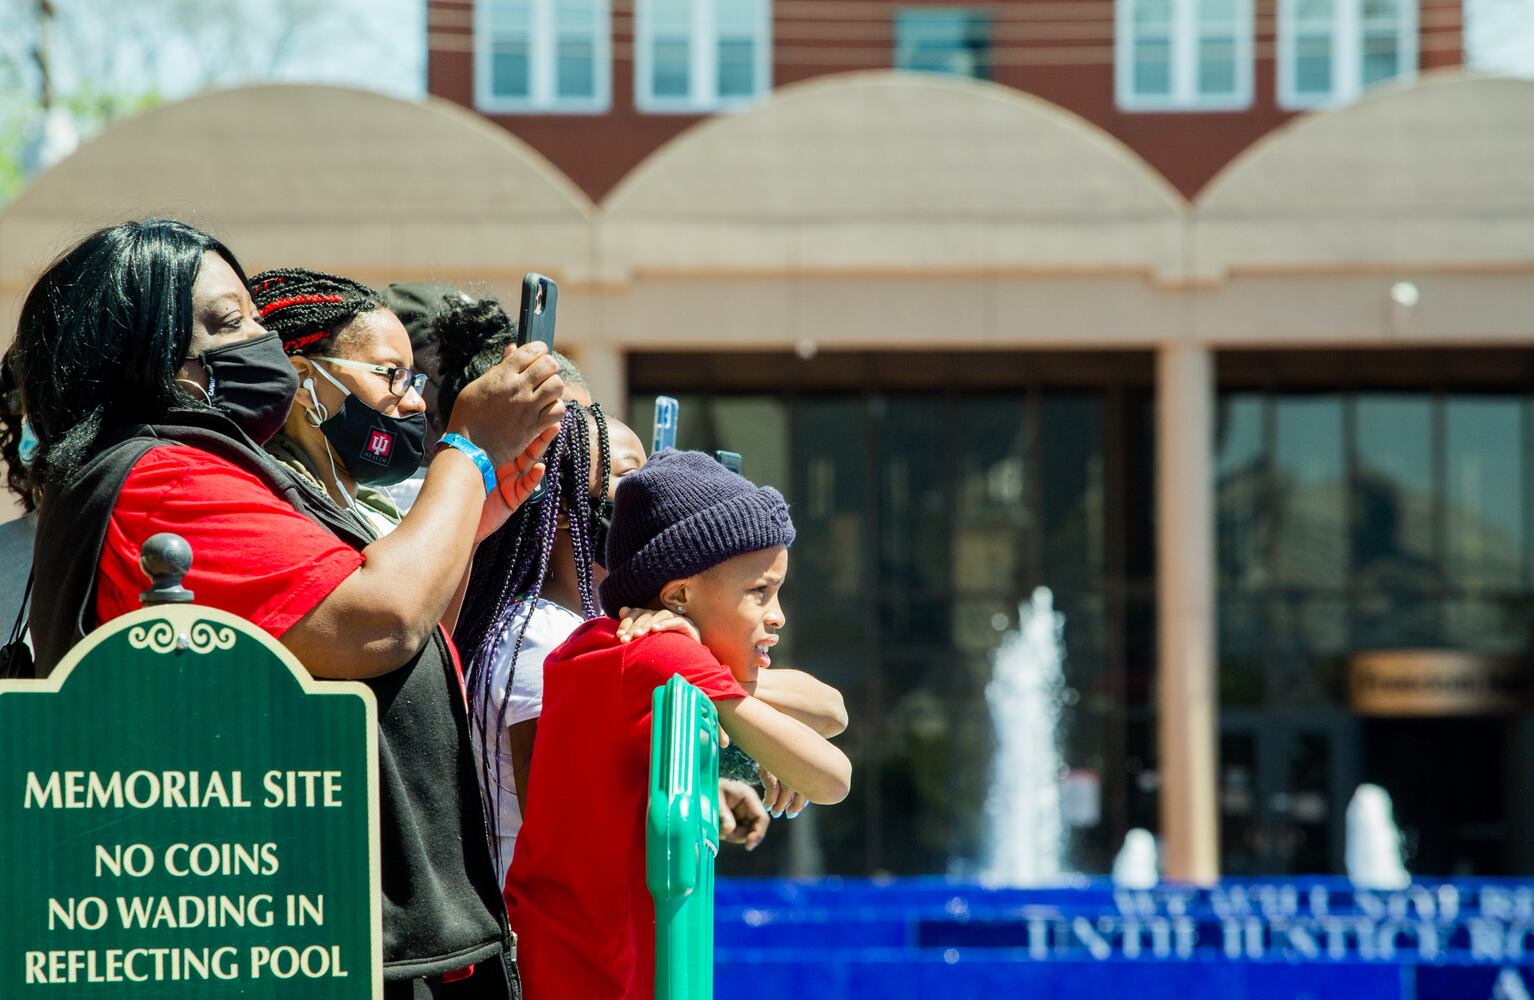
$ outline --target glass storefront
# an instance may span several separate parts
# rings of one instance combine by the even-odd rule
[[[843,690],[854,722],[844,740],[858,775],[849,803],[779,824],[762,851],[725,856],[733,873],[929,873],[966,870],[980,854],[993,734],[984,696],[994,650],[1036,585],[1049,585],[1065,618],[1067,706],[1063,761],[1088,802],[1070,836],[1071,864],[1081,871],[1106,872],[1127,828],[1158,828],[1155,740],[1154,441],[1150,355],[1101,353],[904,355],[833,353],[806,362],[787,354],[641,354],[630,358],[631,411],[644,438],[657,391],[681,399],[680,446],[741,451],[747,476],[780,487],[793,503],[800,534],[784,599],[790,621],[779,662],[804,666]],[[1525,774],[1534,739],[1530,716],[1515,710],[1474,718],[1398,718],[1358,715],[1346,701],[1350,659],[1359,651],[1412,648],[1523,656],[1530,648],[1534,360],[1514,352],[1308,354],[1221,354],[1214,433],[1222,867],[1230,874],[1342,873],[1346,805],[1357,784],[1372,780],[1392,793],[1415,871],[1437,874],[1514,874],[1534,869],[1534,777]]]

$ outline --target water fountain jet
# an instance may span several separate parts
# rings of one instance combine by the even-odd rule
[[[1345,819],[1346,833],[1345,863],[1349,879],[1358,887],[1385,890],[1406,888],[1411,880],[1404,863],[1401,833],[1393,818],[1393,806],[1388,792],[1378,785],[1362,784],[1355,791],[1348,806]]]
[[[1158,846],[1153,833],[1142,828],[1135,828],[1128,831],[1123,844],[1115,859],[1112,870],[1112,880],[1116,886],[1127,889],[1150,889],[1155,887],[1159,880]]]
[[[1054,610],[1052,592],[1039,586],[1029,601],[1019,606],[1019,629],[1007,635],[994,653],[993,674],[985,693],[996,739],[990,786],[985,807],[987,838],[983,877],[988,882],[1015,887],[1058,881],[1065,872],[1065,836],[1060,797],[1061,754],[1059,750],[1060,716],[1064,686],[1062,669],[1064,617]]]

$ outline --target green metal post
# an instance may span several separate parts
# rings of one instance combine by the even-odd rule
[[[695,687],[677,675],[654,691],[649,802],[647,817],[647,884],[655,903],[656,927],[655,997],[659,1000],[711,1000],[713,993],[714,909],[715,858],[718,851],[718,721],[713,704]]]

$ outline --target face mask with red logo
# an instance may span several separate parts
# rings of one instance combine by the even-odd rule
[[[356,483],[371,486],[389,486],[400,482],[416,472],[422,462],[427,421],[425,412],[402,417],[390,416],[368,406],[328,372],[321,361],[313,367],[347,395],[338,412],[323,419],[319,426],[338,458]]]

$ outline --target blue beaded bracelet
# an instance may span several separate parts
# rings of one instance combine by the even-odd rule
[[[496,488],[497,482],[495,468],[485,451],[460,434],[449,433],[441,436],[438,443],[438,449],[445,447],[452,447],[462,452],[470,458],[481,472],[487,497]]]

